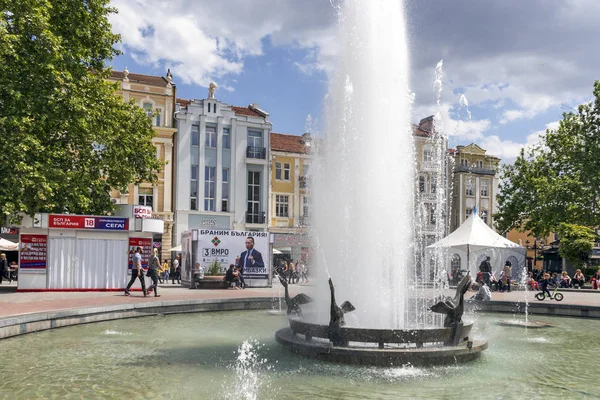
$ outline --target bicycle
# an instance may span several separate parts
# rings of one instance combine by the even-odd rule
[[[559,285],[555,286],[553,291],[549,297],[551,299],[553,299],[557,301],[562,301],[564,297],[563,293],[558,292],[558,286]],[[548,297],[544,291],[539,291],[535,296],[537,300],[542,301],[547,297]]]

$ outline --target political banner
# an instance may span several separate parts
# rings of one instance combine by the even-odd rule
[[[22,234],[20,238],[19,267],[21,269],[45,269],[47,265],[47,236],[45,235]]]
[[[48,228],[78,229],[114,230],[128,230],[129,218],[111,217],[103,217],[59,214],[50,214],[48,218]]]
[[[230,264],[236,264],[236,257],[240,256],[239,265],[243,267],[244,279],[249,280],[257,279],[264,280],[268,280],[270,271],[269,242],[269,232],[258,232],[227,230],[218,230],[200,229],[198,232],[198,241],[199,261],[205,273],[208,272],[209,268],[217,261],[220,265],[220,273],[225,273]],[[248,252],[245,243],[248,237],[252,237],[254,244]]]
[[[153,242],[152,238],[129,238],[129,247],[128,268],[131,269],[133,268],[133,255],[135,251],[138,246],[142,249],[141,253],[142,257],[142,268],[147,269],[148,267],[148,262],[152,255],[153,249],[152,251]]]

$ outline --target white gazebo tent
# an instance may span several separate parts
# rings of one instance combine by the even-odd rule
[[[461,270],[468,270],[474,278],[479,270],[478,265],[485,256],[489,256],[493,272],[497,278],[506,261],[511,261],[513,272],[513,277],[518,277],[525,269],[526,248],[511,241],[493,231],[477,214],[473,213],[464,223],[453,232],[439,241],[427,247],[430,252],[441,248],[451,260],[457,253],[460,259]]]

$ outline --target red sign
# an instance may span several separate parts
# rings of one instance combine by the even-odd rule
[[[102,217],[73,215],[58,215],[50,214],[48,224],[49,228],[85,229],[119,230],[128,230],[128,224],[129,220],[127,218],[111,217]]]
[[[152,218],[152,207],[148,206],[143,206],[137,205],[133,207],[133,213],[135,218]]]
[[[151,257],[153,252],[152,247],[153,243],[152,238],[129,238],[129,255],[128,268],[131,269],[133,268],[133,255],[137,247],[141,247],[142,262],[142,266],[144,269],[148,268],[148,262]]]
[[[20,238],[20,250],[19,255],[20,259],[19,266],[21,268],[26,268],[45,269],[47,264],[47,235],[38,235],[22,234]]]

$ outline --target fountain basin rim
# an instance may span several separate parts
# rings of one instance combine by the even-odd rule
[[[377,343],[415,343],[419,345],[426,343],[447,342],[451,341],[455,328],[445,327],[434,328],[386,329],[356,328],[352,327],[341,327],[341,334],[346,340],[354,342]],[[329,334],[329,326],[305,321],[297,319],[289,318],[289,323],[291,331],[295,334],[302,334],[309,338],[313,337],[324,338],[328,338]],[[473,323],[465,323],[457,328],[460,329],[459,338],[468,339]]]
[[[463,342],[455,346],[438,346],[419,348],[412,347],[408,348],[391,348],[387,347],[381,348],[371,348],[347,346],[334,346],[328,342],[302,339],[289,328],[283,328],[275,333],[276,341],[298,355],[324,361],[354,365],[365,365],[386,367],[407,365],[418,366],[446,365],[467,362],[477,359],[484,350],[488,348],[488,341],[476,340],[469,343]]]

